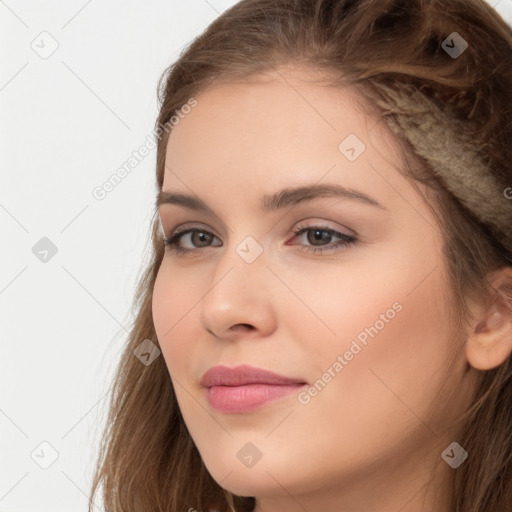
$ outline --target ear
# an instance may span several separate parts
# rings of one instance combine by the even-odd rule
[[[495,300],[491,304],[481,305],[477,308],[475,318],[471,326],[466,342],[465,351],[468,362],[474,368],[480,370],[489,370],[500,366],[512,354],[512,268],[508,267],[494,274],[491,286]]]

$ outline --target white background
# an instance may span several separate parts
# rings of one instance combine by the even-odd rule
[[[152,131],[157,114],[156,85],[162,71],[179,56],[180,51],[223,11],[237,2],[230,0],[175,0],[146,2],[131,0],[76,0],[70,1],[0,0],[0,225],[1,229],[0,302],[1,323],[0,390],[0,512],[85,511],[111,380],[133,319],[130,308],[137,278],[149,252],[149,230],[155,195],[155,149],[102,201],[95,198],[91,191],[102,184],[145,142]],[[56,254],[43,263],[32,252],[33,246],[45,236],[58,248]],[[488,0],[512,24],[512,0]],[[59,456],[46,470],[38,465],[52,462],[52,449],[39,443],[48,442]],[[98,499],[96,512],[104,511]],[[44,55],[58,44],[51,56]]]

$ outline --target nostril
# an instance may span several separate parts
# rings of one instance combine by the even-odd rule
[[[234,326],[233,329],[238,330],[253,330],[254,328],[254,326],[245,323],[241,323]]]

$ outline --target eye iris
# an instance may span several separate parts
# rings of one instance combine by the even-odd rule
[[[316,230],[311,229],[308,233],[314,233],[313,236],[308,235],[308,242],[314,243],[315,242],[324,240],[327,241],[332,235],[328,232],[326,230],[318,229],[314,229]],[[320,236],[317,235],[323,233],[325,236],[320,235]]]
[[[198,245],[201,246],[201,243],[197,244],[197,239],[201,242],[207,242],[211,240],[211,238],[207,233],[199,231],[196,231],[192,233],[192,237],[195,239],[193,241],[194,245]]]

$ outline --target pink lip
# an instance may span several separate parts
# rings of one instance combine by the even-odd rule
[[[286,377],[269,371],[244,365],[233,368],[229,368],[225,366],[216,366],[209,369],[203,376],[200,382],[207,390],[207,396],[211,406],[224,413],[249,412],[260,407],[266,403],[290,394],[307,384],[304,380]]]

